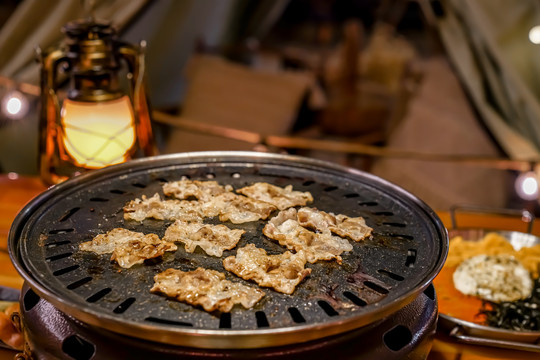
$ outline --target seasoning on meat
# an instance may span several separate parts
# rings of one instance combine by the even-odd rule
[[[202,220],[203,216],[201,214],[201,204],[196,201],[179,200],[173,199],[162,200],[157,192],[154,196],[148,198],[144,195],[139,199],[132,200],[124,206],[124,219],[129,220],[142,221],[148,218],[153,218],[159,220],[174,220],[179,219],[187,221],[191,221]]]
[[[93,240],[79,244],[79,250],[93,252],[99,255],[108,253],[112,253],[111,261],[116,261],[122,268],[129,268],[136,264],[141,264],[145,260],[160,257],[167,251],[176,251],[177,247],[174,243],[161,240],[156,234],[145,234],[121,228],[115,228],[105,234],[98,234]]]
[[[311,231],[301,226],[297,219],[297,211],[294,207],[281,212],[267,223],[263,229],[263,234],[270,238],[278,241],[280,245],[285,246],[290,250],[294,250],[295,252],[304,251],[309,262],[314,263],[320,260],[328,260],[335,259],[340,265],[342,261],[341,254],[346,251],[350,251],[354,248],[347,240],[337,236],[333,236],[328,229],[319,233]]]
[[[324,232],[327,230],[342,237],[348,237],[353,240],[358,242],[371,235],[373,229],[365,224],[365,220],[361,217],[351,217],[341,214],[336,215],[315,209],[316,208],[303,207],[298,210],[297,215],[298,222],[303,226],[320,232]]]
[[[453,275],[454,286],[461,292],[465,294],[479,297],[483,299],[495,302],[506,301],[513,301],[526,298],[530,296],[533,288],[533,282],[528,271],[522,266],[518,260],[511,256],[505,255],[479,255],[463,261],[457,268]]]
[[[224,222],[229,221],[235,224],[239,224],[248,222],[257,221],[261,219],[267,219],[276,208],[274,205],[268,203],[232,193],[224,193],[214,197],[210,200],[203,203],[201,212],[206,217],[219,216],[219,220]]]
[[[185,244],[186,251],[190,253],[194,252],[196,247],[200,246],[208,255],[221,257],[224,250],[229,250],[235,247],[243,234],[245,233],[245,230],[235,229],[231,229],[224,225],[211,225],[200,222],[188,222],[180,220],[176,220],[173,224],[168,227],[162,240],[173,242],[181,242]]]
[[[259,182],[252,185],[236,190],[237,192],[247,196],[247,197],[273,204],[280,210],[283,210],[295,206],[303,206],[314,200],[310,192],[293,191],[292,185],[288,185],[284,188],[267,183]]]
[[[231,192],[233,189],[231,185],[222,186],[216,181],[203,181],[185,179],[166,183],[162,186],[165,195],[174,197],[177,199],[187,199],[193,197],[199,200],[206,201],[217,195],[227,192]]]
[[[303,251],[293,254],[288,251],[279,255],[268,255],[264,249],[258,248],[253,244],[249,244],[237,250],[236,256],[229,256],[223,260],[224,267],[238,276],[246,280],[254,280],[259,286],[266,287],[273,287],[276,291],[288,294],[292,294],[299,283],[307,276],[311,273],[311,269],[305,267],[306,261],[306,257]]]
[[[214,270],[204,269],[200,267],[193,271],[187,272],[170,268],[154,276],[154,284],[150,291],[153,293],[158,293],[195,306],[200,305],[205,311],[210,312],[217,310],[221,312],[230,312],[235,304],[240,304],[246,308],[251,308],[266,295],[262,290],[254,288],[238,283],[226,280],[224,274]]]

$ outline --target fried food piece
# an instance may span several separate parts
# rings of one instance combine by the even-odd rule
[[[195,271],[186,272],[179,270],[170,268],[154,276],[154,284],[150,291],[154,293],[162,294],[166,296],[195,306],[200,305],[205,311],[210,312],[217,310],[221,312],[230,312],[235,304],[240,304],[246,308],[251,308],[266,295],[262,290],[254,288],[238,283],[226,280],[224,274],[220,272],[199,267]]]
[[[140,199],[133,200],[124,206],[124,219],[129,220],[142,221],[148,218],[153,218],[159,220],[174,220],[179,219],[187,221],[193,221],[202,220],[203,216],[201,214],[201,205],[198,201],[176,200],[162,200],[157,192],[155,195],[148,199],[144,194]]]
[[[199,200],[206,201],[217,195],[227,192],[231,192],[233,189],[231,185],[222,186],[216,181],[203,181],[185,179],[166,183],[162,186],[165,195],[174,197],[177,199],[186,199],[193,197]]]
[[[313,232],[301,226],[297,219],[297,211],[294,207],[281,212],[267,223],[263,229],[263,234],[272,239],[277,240],[279,244],[297,252],[304,251],[308,262],[314,263],[320,260],[328,260],[335,259],[340,265],[342,261],[341,254],[346,251],[350,251],[354,248],[347,240],[337,236],[333,236],[329,230],[318,233]]]
[[[203,204],[201,212],[205,217],[219,216],[219,221],[230,221],[235,224],[238,224],[255,221],[262,219],[267,219],[276,208],[274,205],[261,201],[253,199],[240,195],[235,194],[231,192],[218,195]]]
[[[324,232],[327,230],[342,237],[348,237],[357,242],[362,240],[371,235],[373,229],[365,224],[365,220],[361,217],[349,217],[345,215],[339,214],[337,216],[332,213],[328,213],[314,208],[304,207],[298,210],[297,215],[297,219],[300,225],[320,232]]]
[[[266,287],[273,287],[276,291],[288,294],[292,294],[299,283],[307,276],[311,273],[311,269],[305,267],[306,261],[306,257],[303,251],[293,254],[288,251],[279,255],[268,255],[264,249],[258,248],[253,244],[249,244],[238,250],[236,256],[229,256],[223,260],[224,267],[238,276],[246,280],[254,280],[259,286]]]
[[[224,250],[229,250],[235,247],[246,230],[235,229],[231,229],[224,225],[211,225],[200,222],[188,222],[180,220],[176,220],[172,225],[168,227],[163,238],[164,241],[173,242],[181,242],[185,244],[186,251],[190,253],[194,252],[196,247],[200,246],[208,255],[221,257]]]
[[[531,247],[524,247],[517,251],[514,255],[525,267],[531,274],[535,279],[539,277],[540,267],[540,245],[538,244]]]
[[[314,200],[310,192],[293,191],[292,185],[288,185],[284,188],[267,183],[259,182],[252,185],[236,190],[239,193],[251,198],[273,204],[280,210],[283,210],[298,205],[303,206]]]
[[[454,267],[457,266],[463,261],[477,255],[499,255],[504,254],[511,255],[520,261],[531,274],[534,279],[539,278],[540,268],[540,244],[528,247],[523,247],[517,251],[504,236],[495,232],[488,232],[486,235],[477,241],[471,240],[466,240],[461,236],[455,236],[450,239],[448,256],[444,266]]]
[[[98,234],[93,240],[79,244],[79,250],[93,252],[99,255],[103,254],[112,253],[111,261],[116,261],[122,268],[129,268],[136,264],[141,264],[147,259],[156,258],[163,255],[167,251],[176,251],[177,247],[174,243],[161,240],[156,234],[145,234],[121,228],[115,228],[105,234]]]

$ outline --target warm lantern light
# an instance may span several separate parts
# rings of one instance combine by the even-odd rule
[[[64,101],[61,113],[61,120],[64,131],[63,138],[63,143],[67,151],[73,158],[78,165],[88,168],[99,168],[109,165],[125,162],[129,157],[130,150],[134,144],[136,135],[134,124],[134,116],[130,101],[126,95],[119,99],[106,102],[79,102],[68,99]]]
[[[99,23],[91,19],[67,23],[63,29],[66,37],[58,49],[53,49],[46,54],[40,55],[42,67],[41,71],[40,168],[42,179],[49,184],[58,183],[72,176],[82,172],[124,162],[136,157],[154,155],[156,151],[151,127],[149,106],[145,91],[144,72],[145,68],[144,55],[145,43],[135,46],[119,41],[116,37],[115,31],[109,24]]]

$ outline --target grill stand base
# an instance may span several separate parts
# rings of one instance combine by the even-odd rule
[[[128,337],[82,323],[61,312],[48,302],[38,296],[25,283],[21,297],[21,309],[26,337],[31,353],[32,359],[38,360],[51,359],[89,360],[104,359],[141,359],[158,358],[164,360],[181,358],[186,360],[205,359],[255,359],[311,360],[316,359],[398,359],[419,360],[426,359],[431,347],[436,328],[437,318],[437,303],[434,287],[431,285],[412,302],[392,315],[375,324],[342,334],[314,341],[287,346],[257,349],[203,349],[174,346]]]

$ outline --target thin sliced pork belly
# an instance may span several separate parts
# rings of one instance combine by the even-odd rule
[[[93,240],[79,244],[79,250],[93,252],[97,254],[101,254],[112,253],[111,260],[117,262],[122,268],[129,268],[136,264],[140,264],[149,259],[160,257],[167,251],[176,251],[177,247],[174,243],[161,240],[156,234],[145,234],[121,228],[115,228],[105,234],[96,235]]]
[[[235,247],[239,241],[241,237],[246,231],[238,229],[231,229],[224,225],[211,225],[200,222],[188,222],[180,220],[176,220],[173,224],[168,227],[162,240],[173,242],[181,242],[185,244],[186,251],[190,253],[194,252],[197,246],[200,246],[208,255],[221,257],[224,250],[229,250]]]
[[[276,209],[274,205],[264,202],[237,195],[219,215],[219,219],[222,221],[230,221],[235,224],[267,219],[274,210]]]
[[[273,204],[280,210],[283,210],[295,206],[303,206],[314,200],[310,192],[306,192],[294,191],[292,185],[288,185],[284,188],[267,183],[259,182],[252,185],[236,190],[239,193],[251,198]]]
[[[262,219],[267,219],[270,214],[277,208],[271,204],[248,198],[244,196],[235,194],[231,192],[225,192],[212,197],[205,201],[197,200],[192,201],[172,199],[162,200],[158,193],[149,199],[143,195],[141,199],[132,200],[123,208],[124,212],[124,220],[130,220],[141,221],[148,218],[163,220],[201,221],[205,218],[219,216],[220,221],[230,221],[237,224],[255,221]]]
[[[85,251],[93,252],[99,255],[113,252],[116,246],[124,244],[132,240],[138,240],[143,238],[145,234],[138,232],[134,232],[127,229],[120,228],[116,228],[111,230],[104,234],[100,234],[96,236],[90,241],[84,242],[78,245],[80,250]]]
[[[321,232],[329,231],[342,237],[348,237],[353,240],[358,242],[371,235],[373,229],[365,224],[365,220],[361,217],[350,217],[340,214],[336,215],[315,209],[315,208],[304,207],[297,210],[297,221],[303,226]]]
[[[165,195],[174,197],[177,199],[186,199],[193,197],[199,200],[206,201],[219,194],[232,191],[233,189],[231,185],[222,186],[216,181],[202,181],[185,179],[166,183],[162,186]]]
[[[124,206],[124,219],[127,220],[142,221],[148,218],[153,218],[159,220],[173,220],[180,219],[186,221],[195,221],[202,220],[203,217],[201,213],[201,205],[198,201],[176,200],[162,200],[157,192],[154,196],[148,198],[144,195],[139,199],[132,200]]]
[[[342,260],[340,255],[344,252],[353,250],[352,246],[347,240],[337,236],[333,236],[329,230],[320,233],[316,233],[305,228],[297,221],[297,212],[295,208],[292,208],[282,211],[268,222],[263,229],[263,234],[272,239],[277,240],[279,244],[297,252],[304,251],[308,262],[313,263],[322,260],[330,260],[334,259],[341,264]]]
[[[139,240],[132,240],[115,248],[112,254],[111,259],[112,261],[116,261],[122,268],[129,268],[136,264],[142,264],[145,260],[159,257],[164,255],[165,252],[170,251],[177,251],[177,246],[173,243],[171,243],[160,240],[157,235],[153,234],[152,237],[147,236]]]
[[[267,219],[276,208],[274,205],[232,193],[224,193],[214,197],[202,205],[202,214],[207,217],[219,216],[219,221],[230,221],[235,224],[239,224],[248,222],[257,221],[261,219]]]
[[[306,260],[305,254],[301,251],[295,254],[288,251],[279,255],[268,255],[264,249],[258,248],[253,244],[249,244],[238,250],[236,256],[231,256],[224,259],[223,264],[225,268],[243,279],[255,281],[259,286],[266,287],[273,287],[276,291],[288,294],[292,294],[299,283],[307,276],[311,273],[311,269],[305,268]]]
[[[162,294],[168,297],[196,306],[201,305],[206,312],[218,311],[223,312],[230,312],[235,304],[240,304],[246,308],[251,308],[266,295],[262,290],[254,288],[238,283],[226,280],[224,274],[214,270],[204,269],[200,267],[193,271],[187,272],[171,268],[154,276],[154,284],[150,291],[154,293]]]

